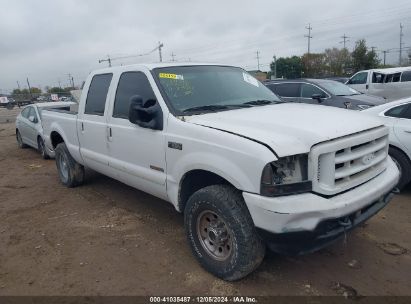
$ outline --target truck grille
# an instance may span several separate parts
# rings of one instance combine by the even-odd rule
[[[388,137],[388,128],[384,127],[374,129],[327,142],[318,144],[311,149],[310,156],[310,164],[309,173],[313,182],[313,191],[325,195],[334,195],[359,185],[375,177],[385,170],[389,144]]]

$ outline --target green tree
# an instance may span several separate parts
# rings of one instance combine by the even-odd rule
[[[53,93],[51,94],[55,93],[59,93],[64,92],[64,89],[60,87],[53,87],[48,89],[48,93]]]
[[[301,78],[302,66],[301,58],[297,56],[291,56],[293,57],[279,58],[277,60],[275,65],[274,60],[270,65],[272,73],[273,74],[274,72],[275,66],[276,64],[276,72],[277,77],[283,77],[289,79]]]
[[[380,61],[377,54],[373,49],[371,50],[368,49],[366,43],[365,39],[362,39],[357,41],[354,49],[352,53],[352,66],[355,72],[362,70],[375,68],[379,66]]]
[[[31,87],[31,93],[36,94],[41,94],[42,92],[42,90],[36,87]]]
[[[307,53],[303,55],[302,59],[302,63],[303,73],[304,77],[308,77],[317,78],[327,76],[328,72],[325,59],[326,57],[324,53],[311,53],[309,54]]]
[[[331,49],[326,49],[324,53],[325,55],[325,64],[327,68],[327,72],[328,76],[347,76],[347,69],[351,67],[351,55],[346,48],[341,49],[333,48]]]

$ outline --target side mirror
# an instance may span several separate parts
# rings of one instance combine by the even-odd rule
[[[312,97],[312,99],[317,100],[320,104],[322,101],[322,97],[324,97],[320,94],[313,94]]]
[[[37,119],[33,116],[29,116],[29,118],[28,118],[30,122],[35,123],[37,123]]]
[[[135,95],[130,98],[129,117],[130,122],[139,126],[145,128],[156,130],[163,130],[163,116],[161,108],[157,100],[153,99],[150,99],[143,101],[142,97],[138,95]]]

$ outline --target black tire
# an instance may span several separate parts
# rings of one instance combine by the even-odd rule
[[[55,150],[55,154],[56,164],[60,179],[62,183],[69,188],[78,186],[84,183],[84,178],[85,172],[83,166],[76,162],[70,154],[64,142],[57,145]]]
[[[20,133],[17,129],[16,133],[16,137],[17,143],[19,147],[19,148],[23,149],[28,147],[27,146],[23,141]]]
[[[203,268],[220,278],[229,281],[239,280],[254,271],[261,263],[265,254],[265,245],[257,234],[253,221],[242,197],[241,192],[228,185],[212,185],[199,190],[190,197],[186,205],[184,217],[186,234],[193,253]],[[227,256],[217,258],[207,248],[207,239],[202,239],[201,233],[214,236],[217,235],[212,231],[211,222],[222,219],[226,228],[228,236],[226,241],[230,242],[231,247],[227,245],[228,251]],[[202,214],[209,214],[206,212],[211,212],[215,217],[210,220],[206,218],[205,223],[210,222],[209,231],[205,227],[202,233],[201,225]],[[209,240],[209,244],[214,245],[219,248],[215,251],[217,255],[223,252],[221,246],[227,246],[221,243],[212,244]]]
[[[44,140],[40,137],[39,136],[37,141],[38,145],[38,150],[40,153],[42,158],[46,160],[46,159],[50,159],[50,156],[48,155],[47,150],[45,146]]]
[[[6,105],[6,107],[8,110],[12,110],[14,108],[14,104],[10,102]]]
[[[390,146],[389,150],[389,154],[392,158],[396,164],[400,171],[400,179],[398,184],[397,186],[401,191],[411,180],[411,162],[406,155],[400,150],[396,148]]]

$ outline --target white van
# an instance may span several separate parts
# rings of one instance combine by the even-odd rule
[[[366,94],[384,97],[388,101],[390,101],[407,97],[411,97],[411,67],[397,67],[399,68],[375,69],[360,71],[353,75],[346,83],[349,86],[361,92]]]

